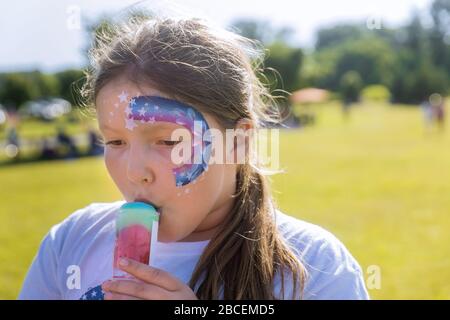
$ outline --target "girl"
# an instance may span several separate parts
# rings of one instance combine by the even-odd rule
[[[367,299],[361,268],[342,243],[331,234],[318,226],[290,217],[277,210],[271,196],[268,184],[256,160],[249,156],[252,150],[249,137],[241,134],[259,127],[275,115],[269,108],[274,102],[255,74],[258,64],[248,40],[223,30],[219,31],[196,19],[175,20],[135,18],[104,33],[91,51],[92,67],[82,94],[94,105],[100,129],[105,141],[105,163],[110,175],[124,197],[124,201],[109,203],[95,203],[77,211],[61,223],[51,228],[31,266],[20,294],[20,299]],[[159,236],[151,267],[128,259],[121,261],[121,268],[139,280],[111,280],[115,232],[114,217],[123,202],[142,201],[154,204],[160,213]],[[240,152],[245,155],[244,163],[207,163],[201,161],[195,165],[181,165],[173,161],[174,149],[184,145],[192,146],[189,139],[173,139],[173,131],[185,127],[194,136],[200,133],[190,125],[195,122],[201,127],[221,134],[227,129],[239,129],[231,146],[224,144],[214,150],[235,160]],[[211,159],[210,140],[203,138],[199,149],[204,159]]]

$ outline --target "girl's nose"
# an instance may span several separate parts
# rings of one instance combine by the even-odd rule
[[[151,158],[149,152],[142,147],[130,147],[128,156],[127,171],[127,175],[129,180],[136,184],[151,183],[153,182],[155,177],[152,163]]]

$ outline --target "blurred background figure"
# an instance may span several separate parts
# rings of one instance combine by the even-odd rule
[[[427,133],[432,129],[433,125],[433,111],[431,107],[431,105],[428,99],[426,99],[420,104],[422,111],[423,115],[424,127],[425,133]]]
[[[103,154],[103,145],[101,140],[97,132],[94,128],[90,127],[89,126],[88,133],[88,148],[87,155],[96,156],[94,155],[99,155]]]
[[[19,115],[15,111],[11,111],[6,113],[6,140],[4,152],[5,152],[6,156],[12,160],[16,160],[19,158],[20,148],[20,142],[19,135],[17,130],[19,125],[20,119]]]
[[[438,93],[434,93],[430,95],[429,100],[429,107],[431,111],[431,116],[433,121],[439,132],[440,132],[444,131],[445,125],[445,110],[444,101],[443,97],[439,94]]]
[[[41,160],[51,160],[56,159],[59,157],[56,149],[54,143],[50,140],[52,139],[44,138],[43,137],[42,145],[41,154],[39,158]]]
[[[60,125],[57,130],[57,140],[59,147],[61,147],[65,149],[63,152],[63,157],[67,159],[75,158],[79,156],[79,153],[74,142],[70,136],[66,133],[64,128]]]
[[[342,101],[342,114],[345,121],[349,120],[351,108],[353,104],[359,101],[361,91],[363,86],[361,77],[360,77],[359,73],[353,70],[350,70],[342,75],[340,79],[339,84],[340,93]]]

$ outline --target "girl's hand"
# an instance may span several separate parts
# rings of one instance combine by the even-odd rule
[[[198,300],[191,288],[167,272],[138,262],[130,259],[120,259],[119,264],[121,269],[134,276],[138,280],[122,280],[114,279],[107,281],[102,284],[102,289],[105,293],[104,300],[179,300]]]

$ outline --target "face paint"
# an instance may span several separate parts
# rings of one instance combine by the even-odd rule
[[[211,137],[208,124],[202,114],[192,107],[179,101],[156,96],[140,96],[133,97],[125,110],[126,116],[126,128],[132,130],[137,126],[136,122],[145,123],[153,123],[157,121],[174,123],[182,126],[190,131],[192,139],[191,154],[191,160],[190,162],[172,170],[175,176],[177,188],[183,186],[193,181],[203,173],[208,170],[208,164],[211,152]],[[119,99],[125,99],[127,95],[124,91]],[[196,156],[201,157],[200,161],[194,161]]]

